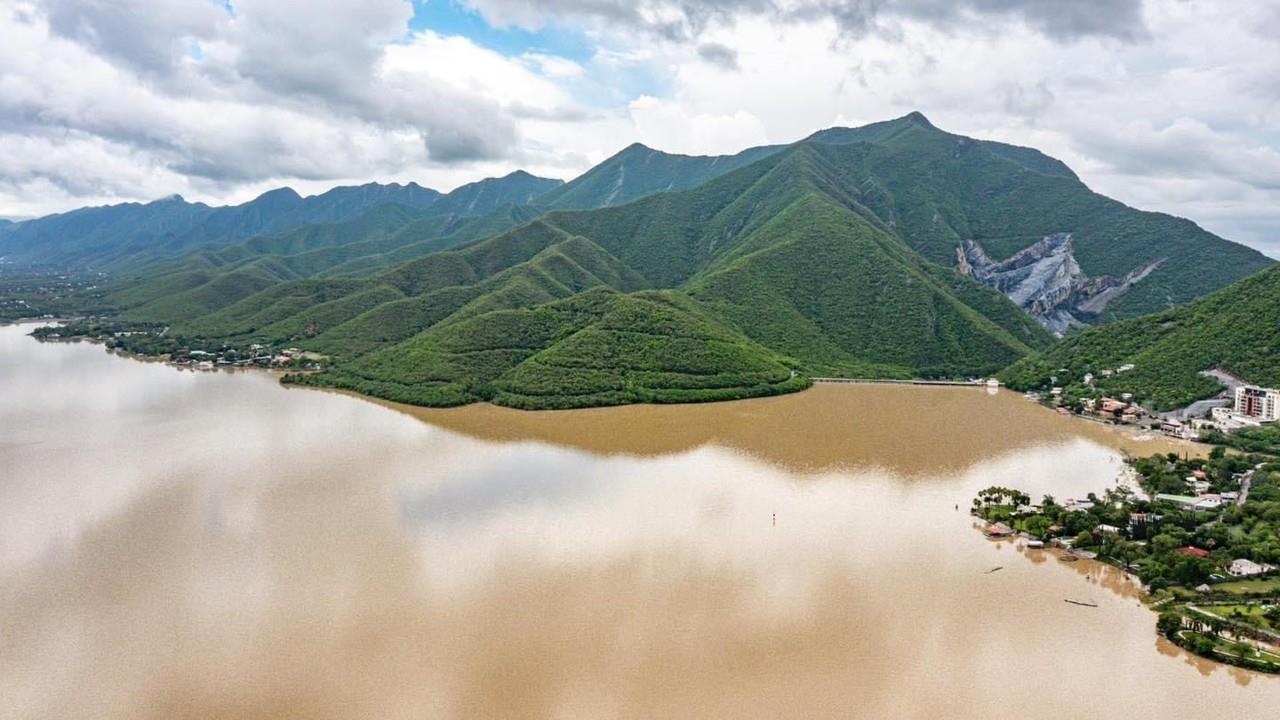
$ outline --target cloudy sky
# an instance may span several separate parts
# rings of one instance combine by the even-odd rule
[[[919,110],[945,130],[1037,147],[1068,162],[1092,188],[1136,206],[1187,216],[1219,234],[1280,255],[1280,0],[1072,0],[255,0],[0,0],[0,216],[26,217],[88,204],[152,199],[173,193],[212,203],[238,202],[285,183],[307,194],[350,182],[413,180],[442,190],[517,168],[568,179],[635,140],[673,153],[726,153],[757,144],[793,141],[826,126],[862,124]]]

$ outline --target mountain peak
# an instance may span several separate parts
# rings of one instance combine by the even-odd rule
[[[301,196],[291,187],[286,186],[264,192],[255,199],[254,202],[266,200],[300,200]]]
[[[913,111],[898,119],[901,122],[905,122],[931,129],[937,128],[928,120],[924,114],[919,111]]]
[[[641,153],[652,153],[657,151],[655,149],[637,141],[632,143],[619,152],[618,155]]]

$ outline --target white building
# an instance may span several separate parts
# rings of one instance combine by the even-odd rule
[[[1212,421],[1215,427],[1225,432],[1230,432],[1247,427],[1256,427],[1261,425],[1261,419],[1238,414],[1231,409],[1223,407],[1216,407],[1211,410]]]
[[[1219,508],[1222,504],[1222,500],[1220,496],[1215,494],[1203,494],[1198,497],[1197,501],[1192,507],[1193,510],[1211,510]]]
[[[1280,419],[1280,392],[1274,389],[1245,385],[1235,388],[1233,414],[1253,418],[1262,422],[1272,422]]]
[[[1229,574],[1235,577],[1243,577],[1261,574],[1271,569],[1271,566],[1259,564],[1247,559],[1237,559],[1233,561],[1228,570]]]

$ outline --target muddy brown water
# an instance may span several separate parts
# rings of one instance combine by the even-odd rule
[[[666,718],[1273,717],[1280,706],[1280,680],[1206,663],[1159,640],[1134,583],[1113,569],[985,540],[963,510],[977,489],[996,483],[1071,498],[1115,484],[1123,454],[1197,450],[1048,413],[1010,393],[971,388],[820,386],[799,395],[726,404],[526,413],[485,406],[429,411],[279,385],[268,372],[191,372],[114,356],[90,344],[37,343],[24,325],[0,328],[0,718]]]

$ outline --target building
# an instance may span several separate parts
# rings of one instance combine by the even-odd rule
[[[1272,569],[1270,566],[1257,563],[1247,559],[1235,559],[1231,564],[1228,570],[1229,574],[1235,577],[1245,577],[1264,573]]]
[[[1274,389],[1245,385],[1235,388],[1233,414],[1256,419],[1262,422],[1273,422],[1280,419],[1280,392]]]
[[[1235,413],[1232,408],[1220,407],[1214,407],[1211,411],[1211,417],[1215,427],[1225,432],[1229,432],[1247,427],[1256,427],[1261,425],[1261,419]]]
[[[1157,494],[1154,499],[1158,501],[1171,503],[1185,509],[1192,509],[1199,501],[1199,497],[1190,496],[1167,494]]]
[[[1111,398],[1102,398],[1101,411],[1115,414],[1123,412],[1127,407],[1127,403]]]
[[[1212,510],[1221,507],[1222,503],[1222,497],[1216,494],[1201,494],[1198,498],[1196,503],[1192,506],[1194,510]]]
[[[1194,428],[1190,425],[1185,424],[1176,419],[1169,418],[1161,421],[1160,428],[1161,432],[1166,435],[1183,439],[1193,440],[1197,438],[1198,434]]]
[[[1180,554],[1192,557],[1201,558],[1206,558],[1210,555],[1209,551],[1199,548],[1191,546],[1185,546],[1175,550]]]

